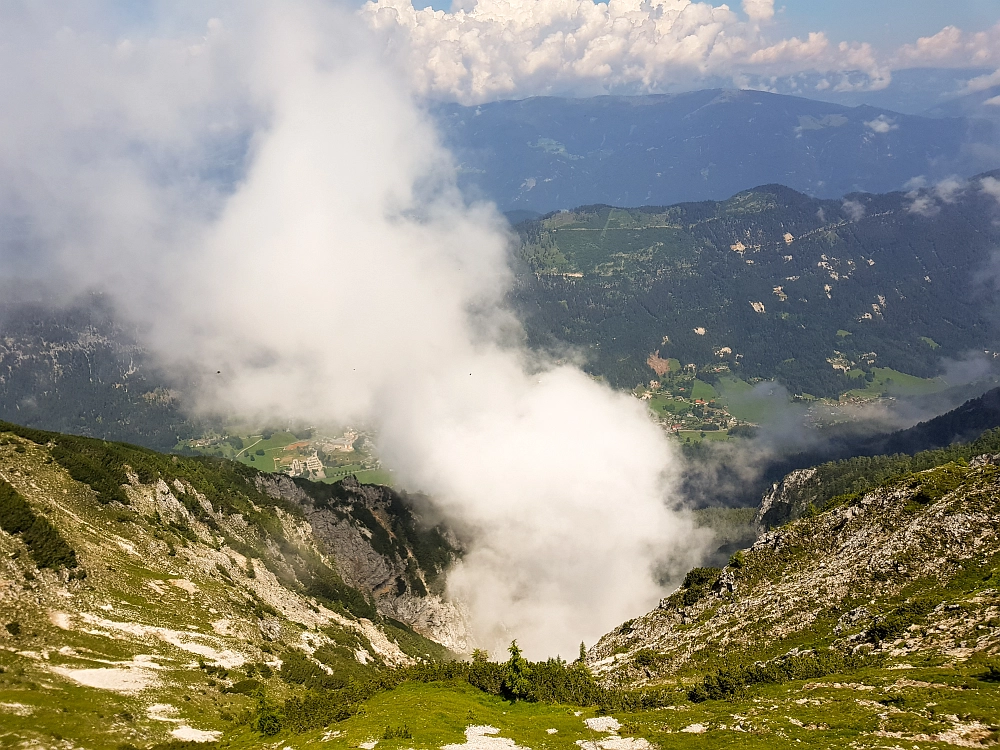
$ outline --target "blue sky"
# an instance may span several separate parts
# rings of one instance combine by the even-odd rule
[[[918,37],[933,35],[949,24],[967,31],[983,30],[1000,22],[1000,0],[775,0],[776,15],[770,30],[772,35],[803,37],[811,31],[823,31],[834,41],[864,41],[884,50],[915,41]],[[117,17],[133,24],[149,18],[151,14],[163,20],[177,14],[178,6],[158,0],[126,0],[117,6]],[[452,0],[413,0],[415,8],[430,5],[436,9],[450,10]],[[739,8],[741,0],[728,0],[730,7]],[[361,6],[365,0],[345,0],[350,4]],[[717,5],[726,0],[710,0]]]
[[[1000,0],[783,0],[777,0],[775,26],[786,34],[803,35],[811,31],[824,31],[831,39],[869,42],[880,48],[895,47],[901,44],[911,42],[920,37],[933,35],[949,24],[967,31],[982,30],[1000,22]]]

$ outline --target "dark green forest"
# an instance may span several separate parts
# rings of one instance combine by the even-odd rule
[[[924,378],[940,374],[944,357],[961,358],[971,351],[995,350],[1000,309],[988,271],[1000,234],[998,204],[972,181],[964,192],[948,203],[928,193],[854,194],[842,200],[817,200],[776,184],[745,192],[725,201],[627,209],[593,205],[519,224],[521,270],[514,296],[533,344],[558,350],[568,344],[588,354],[590,371],[618,387],[632,387],[653,377],[646,361],[650,353],[697,365],[701,372],[730,371],[744,379],[776,379],[795,393],[831,398],[859,386],[873,367],[886,367]],[[926,199],[924,214],[913,210],[915,197]]]

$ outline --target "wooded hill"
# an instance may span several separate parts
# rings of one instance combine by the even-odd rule
[[[760,187],[723,201],[625,209],[593,205],[519,224],[523,268],[514,297],[525,318],[532,344],[556,348],[571,345],[589,356],[589,369],[619,387],[633,387],[655,376],[646,360],[652,355],[694,365],[708,378],[730,371],[742,379],[776,379],[795,393],[829,398],[865,384],[875,366],[926,378],[941,374],[944,359],[997,350],[998,309],[991,264],[1000,234],[998,201],[981,190],[982,176],[953,191],[924,189],[910,193],[852,194],[841,200],[817,200],[778,185]]]

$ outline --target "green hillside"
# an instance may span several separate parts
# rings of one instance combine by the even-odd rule
[[[996,303],[982,277],[999,237],[996,200],[975,189],[976,182],[952,203],[938,202],[933,220],[910,210],[913,199],[903,194],[853,195],[842,201],[816,200],[777,185],[740,193],[727,201],[625,209],[591,205],[519,225],[525,269],[515,296],[535,344],[574,344],[589,356],[591,370],[621,387],[632,387],[655,376],[647,361],[650,355],[695,365],[701,379],[709,381],[730,374],[742,379],[776,379],[796,394],[829,397],[851,392],[858,397],[939,389],[942,358],[960,358],[970,350],[997,350]]]
[[[785,747],[800,741],[812,747],[881,747],[888,737],[908,747],[987,746],[1000,739],[1000,516],[997,512],[1000,478],[995,434],[988,435],[962,454],[944,451],[873,461],[867,490],[831,497],[794,522],[764,534],[751,548],[734,554],[726,567],[692,569],[681,588],[648,614],[623,624],[590,650],[588,662],[602,683],[674,695],[666,729],[697,720],[707,746]],[[845,462],[806,476],[837,480],[836,470],[856,484],[863,473],[860,464]],[[644,736],[666,748],[675,745],[662,727]],[[990,451],[966,461],[975,449]]]

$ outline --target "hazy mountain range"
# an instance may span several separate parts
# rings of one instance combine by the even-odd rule
[[[433,112],[446,144],[454,151],[462,173],[461,184],[468,194],[494,200],[503,211],[526,210],[540,212],[598,203],[618,206],[665,205],[682,201],[717,200],[758,185],[778,183],[817,197],[830,198],[853,192],[896,191],[915,178],[934,180],[957,174],[966,176],[1000,166],[999,131],[993,121],[962,116],[932,117],[903,114],[866,105],[855,107],[757,91],[706,90],[675,95],[573,99],[543,97],[465,107],[453,104],[437,105]]]

